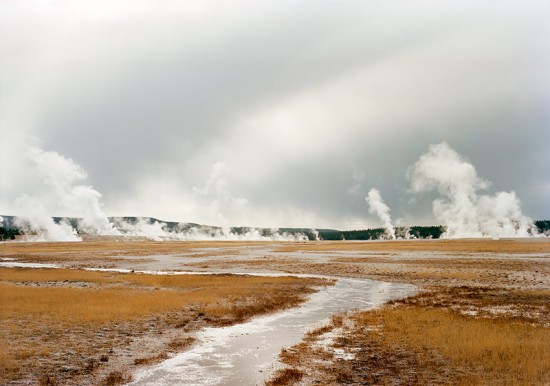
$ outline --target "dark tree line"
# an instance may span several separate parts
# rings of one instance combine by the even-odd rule
[[[535,225],[536,225],[540,233],[546,233],[550,232],[550,220],[537,220],[539,221],[535,221]]]
[[[21,235],[20,231],[16,228],[12,227],[0,227],[0,240],[4,241],[5,240],[14,240],[16,236]]]
[[[381,228],[376,228],[372,229],[356,230],[349,231],[327,230],[319,230],[319,237],[323,240],[374,240],[383,239],[385,236],[385,229]],[[433,239],[439,238],[444,231],[444,227],[438,226],[414,226],[409,228],[405,227],[396,227],[395,229],[396,237],[400,238],[404,238],[408,237],[426,239],[435,238]]]

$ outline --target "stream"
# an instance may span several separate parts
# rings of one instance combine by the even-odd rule
[[[189,350],[158,364],[139,371],[134,374],[134,382],[130,385],[250,385],[263,384],[278,366],[277,357],[282,348],[289,347],[300,342],[308,331],[327,323],[332,314],[355,309],[367,309],[375,307],[393,299],[406,297],[415,293],[415,287],[409,285],[367,280],[340,278],[334,286],[324,288],[310,296],[309,300],[301,306],[271,315],[257,318],[245,323],[223,328],[206,328],[197,334],[198,342]]]
[[[266,316],[255,318],[248,322],[227,327],[206,328],[197,333],[197,342],[188,350],[156,365],[145,368],[136,372],[131,385],[239,385],[263,385],[280,365],[277,359],[281,350],[299,343],[307,332],[328,322],[330,317],[335,313],[357,309],[365,310],[373,308],[391,300],[413,295],[417,292],[416,287],[406,284],[392,283],[365,279],[337,278],[335,286],[324,287],[312,295],[301,306]],[[132,270],[124,268],[87,268],[85,270],[115,272],[138,272],[152,274],[213,274],[217,272]],[[43,268],[62,268],[55,264],[23,263],[7,258],[1,258],[0,266],[6,267]],[[236,274],[264,276],[287,276],[332,278],[326,276],[266,272],[230,272]]]

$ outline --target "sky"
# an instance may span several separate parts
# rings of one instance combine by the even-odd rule
[[[481,179],[492,182],[482,187],[488,194],[515,191],[524,214],[534,219],[550,219],[550,43],[550,1],[387,1],[281,1],[0,0],[0,215],[23,215],[31,209],[21,203],[32,201],[51,216],[84,216],[87,209],[65,199],[70,189],[87,187],[108,216],[150,216],[170,221],[274,227],[302,227],[356,229],[381,225],[379,218],[369,212],[365,196],[375,187],[390,210],[395,224],[417,225],[438,223],[431,206],[437,192],[418,192],[411,188],[410,169],[432,145],[444,142],[473,165]]]

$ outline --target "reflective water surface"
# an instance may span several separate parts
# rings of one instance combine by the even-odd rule
[[[309,301],[300,307],[272,315],[258,318],[246,323],[224,328],[208,328],[198,333],[198,343],[188,351],[167,360],[157,365],[140,371],[134,375],[133,385],[245,385],[262,384],[270,375],[277,363],[277,356],[282,348],[291,346],[301,341],[306,332],[327,321],[332,314],[357,308],[364,309],[372,308],[392,299],[404,297],[415,293],[415,287],[408,285],[367,280],[339,279],[335,286],[325,288],[310,297]]]

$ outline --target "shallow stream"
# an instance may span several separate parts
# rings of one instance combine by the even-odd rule
[[[302,306],[272,315],[256,318],[246,323],[223,328],[208,328],[198,333],[198,342],[189,350],[159,364],[140,371],[134,375],[133,385],[248,385],[263,384],[270,376],[278,364],[277,357],[282,348],[289,347],[301,341],[306,332],[327,322],[329,317],[334,313],[356,309],[369,309],[393,299],[405,297],[415,293],[415,289],[412,285],[390,283],[368,280],[346,279],[341,278],[334,286],[324,288],[314,294]]]

